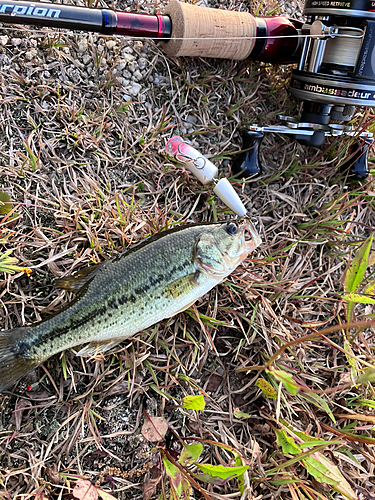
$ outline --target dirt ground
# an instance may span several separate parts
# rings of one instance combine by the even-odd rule
[[[348,320],[371,321],[374,317],[374,299],[357,305],[351,314],[342,295],[351,291],[371,299],[375,259],[369,240],[365,257],[363,244],[375,230],[373,176],[362,183],[349,183],[340,169],[350,139],[329,139],[321,149],[306,148],[287,137],[268,133],[261,145],[262,175],[256,179],[232,178],[231,163],[241,148],[240,129],[251,124],[276,124],[278,114],[298,116],[301,104],[287,92],[292,67],[248,61],[241,62],[165,57],[161,47],[152,41],[4,25],[0,30],[0,190],[10,196],[11,208],[0,215],[0,255],[10,250],[20,266],[32,269],[29,277],[25,272],[0,273],[0,329],[10,329],[48,317],[73,298],[73,294],[54,288],[54,280],[110,258],[145,237],[159,232],[172,224],[230,219],[234,215],[214,196],[211,185],[204,186],[163,152],[171,135],[182,135],[219,167],[219,176],[231,178],[262,238],[262,245],[227,279],[188,310],[158,324],[95,359],[77,357],[73,348],[53,357],[0,395],[0,499],[110,498],[194,498],[267,500],[353,498],[373,500],[375,453],[374,336],[371,324],[341,329]],[[221,6],[263,14],[287,12],[269,0],[260,4],[226,1]],[[142,426],[156,417],[165,417],[169,428],[164,438],[152,443],[142,435]],[[163,9],[161,2],[129,2],[100,3],[118,9],[152,12]],[[202,470],[194,463],[246,468],[241,472],[224,472],[193,479]],[[193,443],[203,445],[198,460],[178,466],[181,451]],[[362,251],[356,287],[349,288],[346,269]],[[184,397],[204,395],[204,411],[183,408]],[[372,128],[372,110],[357,112],[355,126]],[[77,493],[81,480],[95,485],[88,493]]]

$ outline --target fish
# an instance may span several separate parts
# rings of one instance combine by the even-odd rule
[[[113,258],[57,281],[56,286],[76,293],[75,298],[66,306],[53,315],[39,322],[0,332],[0,393],[13,385],[22,377],[52,356],[70,348],[85,345],[77,354],[81,356],[93,356],[107,351],[122,341],[149,327],[186,309],[234,271],[262,241],[249,218],[234,221],[183,225],[163,231],[132,246]]]

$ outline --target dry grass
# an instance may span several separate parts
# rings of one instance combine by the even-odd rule
[[[100,359],[82,361],[71,351],[52,358],[0,397],[0,498],[70,499],[76,479],[85,476],[117,498],[143,498],[142,488],[161,466],[159,451],[140,434],[144,413],[166,417],[171,429],[162,445],[170,454],[181,451],[181,437],[207,440],[200,461],[216,465],[233,463],[233,454],[208,442],[222,443],[234,448],[248,466],[249,486],[242,497],[256,500],[341,498],[332,486],[317,481],[298,456],[283,451],[275,431],[288,427],[324,441],[323,455],[337,466],[359,499],[374,499],[374,449],[375,399],[373,382],[355,382],[366,367],[374,365],[374,337],[372,328],[338,329],[322,334],[322,330],[345,322],[342,279],[346,266],[362,243],[374,230],[374,187],[371,180],[362,186],[347,186],[338,168],[343,143],[328,144],[323,151],[307,150],[285,138],[268,136],[261,147],[265,173],[259,181],[234,182],[262,234],[263,244],[228,280],[202,299],[193,308],[138,335]],[[168,60],[154,43],[117,40],[114,49],[105,45],[110,39],[93,35],[2,30],[9,40],[1,48],[0,189],[9,193],[15,216],[0,216],[1,253],[10,248],[21,264],[33,270],[29,279],[24,273],[0,276],[0,326],[5,329],[42,319],[72,298],[53,287],[53,279],[108,258],[126,246],[173,223],[225,219],[230,214],[211,193],[163,155],[164,145],[170,136],[187,128],[186,134],[202,152],[221,165],[221,175],[230,175],[230,160],[240,147],[237,127],[250,123],[275,123],[277,113],[296,114],[299,106],[286,93],[290,68],[209,60]],[[149,64],[140,94],[127,102],[114,70],[125,47],[145,53]],[[219,487],[200,483],[211,499],[241,498],[234,480]],[[179,408],[184,395],[204,394],[207,406],[202,413]],[[267,398],[255,383],[262,378],[276,391],[276,399]],[[296,392],[282,384],[275,369],[291,375]],[[88,41],[88,62],[84,66],[77,48],[83,39]],[[374,313],[372,305],[355,308],[358,320]],[[165,476],[158,487],[167,496],[169,485]],[[38,56],[29,61],[24,54],[36,47]],[[271,3],[260,6],[264,13],[276,7]],[[367,281],[373,276],[373,264],[364,276]],[[148,81],[157,71],[159,82]],[[193,131],[185,123],[193,117]],[[307,341],[303,336],[320,333]],[[15,37],[23,42],[11,45]],[[203,494],[195,489],[195,499]],[[236,409],[249,415],[245,419]]]

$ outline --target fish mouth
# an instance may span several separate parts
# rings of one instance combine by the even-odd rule
[[[242,228],[242,235],[245,246],[246,252],[249,253],[260,245],[262,241],[259,235],[252,222],[248,219],[246,219]]]

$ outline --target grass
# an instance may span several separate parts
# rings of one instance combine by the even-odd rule
[[[342,140],[329,142],[321,150],[307,149],[285,138],[266,135],[260,153],[264,169],[261,179],[234,182],[262,236],[263,244],[225,282],[200,299],[192,308],[143,332],[96,359],[81,359],[71,350],[49,360],[0,396],[0,499],[77,499],[78,490],[93,484],[92,494],[119,498],[167,498],[181,487],[195,498],[304,499],[372,498],[373,494],[374,434],[374,312],[373,298],[374,258],[373,243],[355,289],[345,282],[347,266],[363,253],[363,244],[374,231],[374,185],[371,177],[361,185],[347,185],[339,167],[346,147]],[[276,123],[277,113],[298,115],[298,104],[287,95],[290,67],[198,59],[168,60],[154,43],[116,39],[116,47],[106,46],[107,38],[94,35],[3,30],[6,35],[24,40],[20,46],[9,43],[2,47],[2,55],[12,61],[12,69],[1,65],[0,190],[8,195],[0,210],[0,256],[5,266],[0,275],[0,327],[7,329],[40,320],[70,301],[73,295],[54,289],[53,280],[102,261],[143,238],[178,223],[228,218],[229,213],[212,192],[164,155],[165,141],[185,130],[197,148],[219,165],[221,175],[230,176],[230,160],[241,147],[238,130],[243,125]],[[115,69],[123,50],[130,48],[150,61],[140,94],[128,101]],[[145,422],[163,416],[169,429],[159,444],[147,440],[141,432]],[[205,409],[191,410],[183,406],[185,396],[205,396]],[[273,1],[253,6],[263,15],[279,8]],[[87,62],[82,66],[82,56],[76,51],[82,38],[87,39]],[[39,59],[25,62],[24,51],[36,46]],[[343,295],[355,293],[361,297],[349,309]],[[217,467],[203,479],[196,464]],[[157,71],[159,83],[147,80]],[[355,322],[350,328],[341,326],[349,319]],[[195,461],[187,458],[187,452],[195,454]],[[371,112],[364,119],[373,124]]]

